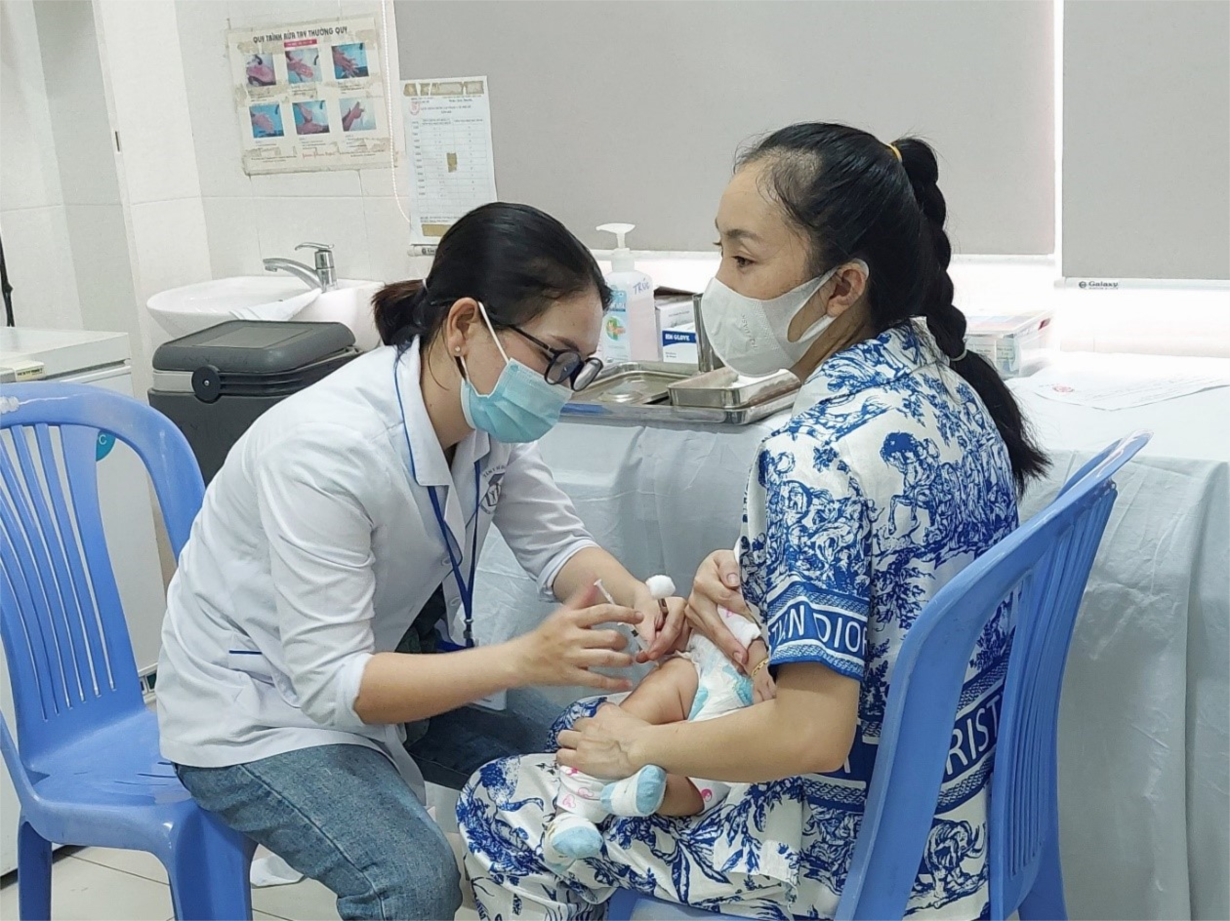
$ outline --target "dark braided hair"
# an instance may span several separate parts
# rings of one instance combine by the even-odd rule
[[[810,241],[813,275],[857,258],[871,266],[867,295],[871,322],[877,335],[916,316],[923,317],[939,348],[949,357],[953,367],[979,394],[1006,445],[1018,491],[1046,470],[1049,462],[1033,439],[1016,399],[987,360],[965,349],[966,317],[954,304],[954,287],[948,269],[953,249],[944,228],[948,208],[938,185],[938,165],[933,149],[921,139],[904,138],[889,146],[865,131],[838,124],[802,122],[774,132],[741,155],[738,166],[764,161],[770,193]]]

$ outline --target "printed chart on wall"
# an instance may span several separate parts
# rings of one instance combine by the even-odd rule
[[[380,39],[373,16],[229,31],[227,35],[241,133],[243,168],[250,175],[284,172],[348,169],[388,165],[390,135],[386,113],[384,77],[381,68]]]
[[[497,200],[496,192],[487,77],[480,76],[408,81],[402,84],[406,144],[411,166],[411,242],[428,243],[438,240],[453,223],[473,208]]]

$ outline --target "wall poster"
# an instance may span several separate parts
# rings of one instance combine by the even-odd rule
[[[388,165],[390,139],[379,33],[374,17],[358,17],[227,32],[227,37],[242,143],[243,169],[250,175],[271,173],[365,168]]]

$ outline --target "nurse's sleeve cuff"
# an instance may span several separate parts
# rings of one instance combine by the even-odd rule
[[[339,670],[336,682],[337,691],[336,714],[336,728],[347,731],[362,731],[368,725],[356,714],[355,707],[367,664],[374,656],[370,653],[361,653],[348,658]]]
[[[554,584],[560,572],[572,557],[582,550],[600,546],[590,538],[579,538],[568,545],[554,556],[540,572],[538,578],[538,589],[540,597],[545,601],[555,601]]]

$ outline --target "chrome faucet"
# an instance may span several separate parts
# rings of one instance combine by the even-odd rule
[[[314,250],[314,268],[300,262],[286,258],[268,258],[263,260],[264,269],[270,272],[283,271],[298,278],[311,288],[319,288],[324,292],[336,287],[335,265],[331,246],[326,244],[312,243],[304,243],[295,247],[296,250],[308,248]]]

